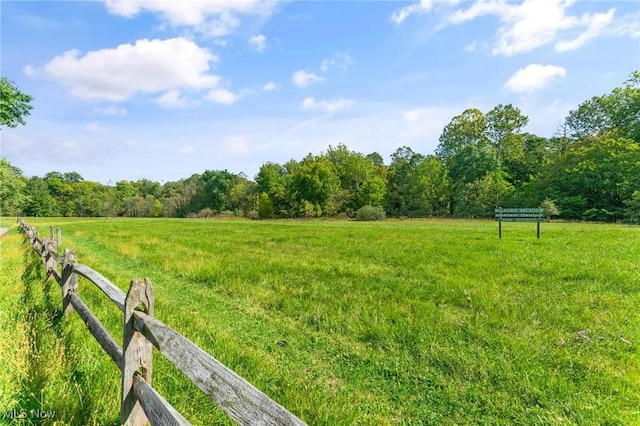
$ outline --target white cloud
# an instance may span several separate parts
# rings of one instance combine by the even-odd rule
[[[209,19],[195,27],[197,31],[211,37],[221,37],[233,33],[240,25],[240,20],[233,15],[228,13],[223,13],[218,17]]]
[[[272,81],[263,85],[262,90],[265,91],[272,91],[277,90],[280,86],[280,85]]]
[[[549,65],[531,64],[526,67],[519,70],[505,83],[504,87],[513,92],[518,93],[529,93],[543,88],[554,79],[565,77],[566,73],[565,69],[559,66]]]
[[[222,149],[223,153],[229,156],[243,156],[249,154],[250,151],[247,139],[243,136],[229,136],[224,138],[222,144]]]
[[[181,96],[181,91],[177,89],[173,89],[160,96],[157,100],[158,105],[166,109],[183,109],[188,107],[188,100]]]
[[[301,109],[306,110],[320,110],[330,114],[334,113],[342,109],[347,108],[353,105],[353,100],[349,99],[342,98],[330,100],[317,101],[312,97],[308,97],[303,100],[301,105]]]
[[[263,52],[266,48],[266,36],[265,36],[261,34],[260,35],[254,36],[249,39],[249,43],[253,48],[259,52]]]
[[[640,18],[639,14],[628,14],[615,21],[607,30],[606,35],[617,37],[623,37],[640,38]]]
[[[527,0],[520,5],[514,5],[503,18],[507,25],[498,30],[498,41],[493,50],[494,54],[502,54],[508,56],[529,51],[555,40],[557,36],[558,31],[574,27],[578,20],[574,17],[566,16],[565,11],[570,2],[561,0]]]
[[[100,133],[104,132],[108,129],[107,128],[98,122],[93,122],[88,124],[84,129],[90,132]]]
[[[502,16],[506,16],[511,9],[511,5],[498,0],[490,0],[488,1],[477,1],[471,5],[468,9],[464,10],[460,9],[450,15],[449,20],[452,24],[460,24],[474,19],[481,16],[489,14],[494,14]]]
[[[79,50],[71,50],[53,59],[43,67],[49,75],[70,88],[73,95],[85,99],[104,99],[114,101],[122,101],[137,93],[153,93],[179,88],[204,89],[217,87],[221,77],[210,74],[210,62],[217,61],[217,57],[205,49],[201,48],[193,42],[180,37],[166,40],[138,40],[134,45],[123,44],[115,48],[92,51],[81,57]]]
[[[335,52],[333,56],[330,58],[323,60],[320,65],[320,69],[322,72],[326,72],[332,68],[337,68],[346,71],[350,65],[355,64],[355,60],[347,53],[339,52]]]
[[[412,15],[418,13],[425,13],[431,10],[433,6],[433,0],[421,0],[417,3],[414,3],[408,6],[406,6],[393,12],[391,19],[393,22],[399,25],[407,18]]]
[[[502,23],[497,32],[497,40],[493,50],[493,54],[510,56],[529,51],[550,43],[556,42],[562,32],[582,28],[587,28],[583,33],[573,40],[556,44],[556,50],[561,51],[575,49],[588,40],[601,34],[612,22],[615,9],[611,9],[606,13],[598,13],[594,14],[586,13],[579,17],[567,14],[567,10],[576,0],[525,0],[521,3],[512,3],[501,0],[477,0],[466,9],[460,9],[449,15],[449,24],[461,24],[486,15],[495,15],[499,17]]]
[[[238,101],[241,97],[241,95],[232,92],[225,89],[219,88],[221,89],[216,89],[209,92],[205,97],[205,99],[211,101],[222,104],[229,105],[233,104]]]
[[[37,73],[36,69],[31,65],[27,65],[22,69],[23,73],[29,77],[34,77]]]
[[[127,115],[127,110],[124,108],[119,107],[114,105],[111,105],[111,106],[99,108],[95,108],[94,110],[97,114],[109,116],[118,116],[122,117]]]
[[[212,43],[217,46],[224,47],[226,47],[229,43],[230,42],[226,39],[215,39]]]
[[[268,14],[275,6],[273,1],[265,0],[249,0],[235,1],[213,0],[206,1],[198,0],[183,0],[179,1],[165,0],[104,0],[105,5],[110,13],[127,17],[132,17],[139,13],[146,11],[159,14],[172,25],[176,26],[181,25],[196,26],[204,23],[213,16],[233,16],[233,14]]]
[[[568,41],[563,41],[556,43],[555,48],[557,51],[562,52],[579,48],[589,40],[593,38],[597,37],[603,33],[613,20],[615,12],[615,9],[611,9],[606,13],[598,13],[591,15],[584,15],[582,20],[586,22],[587,29],[575,39]]]
[[[295,72],[292,76],[292,80],[295,85],[299,87],[306,87],[310,85],[324,82],[325,80],[324,78],[316,76],[315,74],[307,72],[303,70],[300,70]]]

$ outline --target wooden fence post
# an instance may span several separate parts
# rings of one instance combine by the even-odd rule
[[[74,250],[70,248],[67,248],[64,253],[63,267],[62,274],[61,283],[63,306],[63,313],[66,314],[73,311],[74,309],[68,297],[68,293],[78,293],[78,280],[77,275],[73,270],[74,263],[76,262],[76,256]]]
[[[42,256],[45,267],[47,277],[53,274],[57,269],[57,261],[52,253],[56,252],[55,244],[52,240],[46,239],[43,242],[43,249]]]
[[[147,384],[151,385],[152,361],[152,344],[140,333],[134,329],[134,310],[140,310],[149,315],[153,315],[153,293],[150,281],[146,278],[142,280],[136,279],[131,281],[130,287],[125,300],[124,323],[123,360],[121,412],[121,424],[132,426],[144,425],[148,423],[148,419],[136,397],[133,390],[134,374],[139,373]]]
[[[61,228],[59,227],[57,227],[57,239],[56,244],[58,248],[61,247],[62,241],[62,235]]]

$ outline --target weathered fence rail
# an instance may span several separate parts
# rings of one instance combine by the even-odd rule
[[[134,426],[150,423],[154,425],[190,425],[151,385],[152,369],[152,346],[180,370],[236,422],[243,425],[304,425],[305,423],[185,337],[153,317],[153,291],[149,280],[132,279],[127,294],[98,272],[85,265],[77,263],[76,254],[72,249],[66,249],[62,255],[57,250],[62,239],[59,227],[55,241],[53,227],[50,228],[50,238],[41,239],[36,229],[20,220],[20,227],[27,237],[32,248],[41,258],[46,269],[47,277],[53,277],[61,287],[63,309],[65,314],[75,310],[103,349],[118,366],[121,372],[121,423]],[[123,346],[121,347],[78,295],[78,274],[99,288],[124,313],[123,330]]]

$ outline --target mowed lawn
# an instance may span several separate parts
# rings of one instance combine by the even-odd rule
[[[419,220],[372,222],[322,221],[241,221],[154,219],[26,219],[45,234],[51,224],[63,229],[63,246],[75,248],[79,262],[96,269],[126,291],[131,278],[150,277],[156,296],[155,315],[209,352],[310,425],[383,424],[640,424],[640,227],[615,225],[544,223],[539,241],[532,223],[503,223],[503,239],[499,239],[495,221]],[[113,424],[118,423],[119,371],[93,340],[77,316],[59,317],[59,289],[43,285],[14,226],[5,238],[0,254],[14,261],[13,268],[5,262],[2,273],[12,270],[23,282],[2,278],[0,293],[8,297],[14,292],[17,303],[3,302],[2,336],[7,340],[14,329],[27,328],[13,338],[19,350],[0,350],[0,362],[25,371],[45,368],[36,378],[13,378],[9,372],[2,376],[8,397],[1,399],[2,410],[23,407],[56,410],[61,424]],[[195,425],[230,423],[214,404],[156,352],[154,356],[154,386]],[[84,280],[80,280],[80,294],[118,340],[122,341],[120,312]],[[40,358],[57,357],[52,367]]]

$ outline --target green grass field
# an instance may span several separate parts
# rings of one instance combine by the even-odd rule
[[[75,248],[79,262],[96,269],[126,291],[131,278],[150,277],[156,296],[155,315],[209,352],[310,425],[382,424],[524,424],[629,425],[640,424],[640,237],[640,227],[612,225],[543,223],[541,240],[535,237],[535,223],[503,223],[503,239],[498,240],[496,223],[489,221],[423,220],[371,222],[321,221],[271,221],[50,219],[26,220],[46,234],[49,224],[63,227],[63,246]],[[2,240],[0,282],[0,364],[0,411],[41,409],[55,411],[58,424],[118,424],[119,370],[99,347],[77,315],[60,315],[60,292],[53,280],[45,284],[41,269],[12,221],[3,221],[13,227]],[[156,352],[154,356],[153,386],[195,425],[230,424],[224,413]],[[120,342],[122,330],[120,312],[85,281],[80,279],[80,295]],[[31,418],[11,422],[30,425]]]

